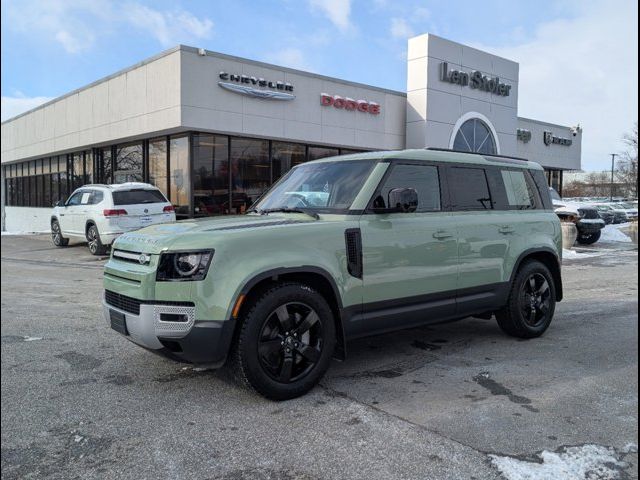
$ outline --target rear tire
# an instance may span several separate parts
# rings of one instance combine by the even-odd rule
[[[61,228],[57,220],[53,220],[51,223],[51,231],[52,241],[55,246],[60,247],[66,247],[69,243],[69,239],[64,237],[63,237],[62,233]]]
[[[280,283],[257,294],[246,307],[242,316],[239,334],[230,354],[228,367],[239,382],[272,400],[287,400],[303,395],[316,385],[328,369],[336,343],[335,326],[332,310],[322,295],[306,285],[294,282]]]
[[[556,289],[552,275],[545,265],[537,261],[528,261],[519,269],[511,286],[507,304],[504,308],[495,313],[498,324],[503,331],[509,335],[521,338],[534,338],[542,335],[550,325],[555,311],[556,299]]]
[[[102,244],[97,227],[91,224],[87,230],[86,238],[88,243],[88,247],[91,254],[98,256],[105,255],[107,250],[106,246]]]
[[[584,234],[580,233],[578,234],[577,241],[579,244],[590,245],[595,243],[600,239],[601,235],[601,231],[596,232],[588,234],[584,233]]]

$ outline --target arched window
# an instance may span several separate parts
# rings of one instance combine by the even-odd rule
[[[460,127],[455,137],[453,149],[461,151],[485,154],[496,154],[497,152],[495,140],[489,127],[481,120],[477,118],[473,118],[464,122]]]

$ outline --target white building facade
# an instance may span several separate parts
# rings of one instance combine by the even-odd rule
[[[2,228],[8,231],[47,231],[51,204],[66,199],[74,189],[88,183],[116,183],[133,180],[154,183],[166,193],[181,218],[243,213],[272,183],[294,165],[314,159],[357,151],[433,147],[521,157],[541,163],[547,170],[550,183],[561,190],[562,170],[580,170],[581,129],[517,117],[518,63],[428,34],[409,39],[407,92],[398,92],[183,46],[179,46],[2,123]]]

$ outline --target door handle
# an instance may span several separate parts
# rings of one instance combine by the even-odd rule
[[[452,234],[448,232],[443,230],[436,231],[438,232],[433,233],[433,238],[440,240],[441,240],[453,237],[453,235]]]
[[[510,234],[515,232],[513,231],[515,231],[513,227],[506,225],[499,227],[499,232],[503,234]]]

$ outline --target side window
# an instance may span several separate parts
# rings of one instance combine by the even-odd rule
[[[90,203],[94,205],[98,204],[103,201],[104,196],[102,191],[93,191]]]
[[[532,182],[527,180],[526,172],[521,170],[502,170],[501,174],[505,189],[507,198],[507,202],[509,206],[519,209],[531,209],[536,208],[536,196],[533,187]]]
[[[420,165],[398,164],[393,166],[391,171],[374,202],[374,208],[387,208],[388,198],[389,193],[392,189],[399,188],[411,188],[415,189],[418,195],[418,203],[417,212],[439,211],[441,208],[441,200],[440,185],[438,167],[427,165]]]
[[[80,204],[84,194],[88,193],[87,192],[79,191],[72,195],[69,199],[66,204],[66,206],[75,206]]]
[[[493,204],[484,168],[450,167],[448,177],[452,206],[454,210],[482,210],[493,209]]]

